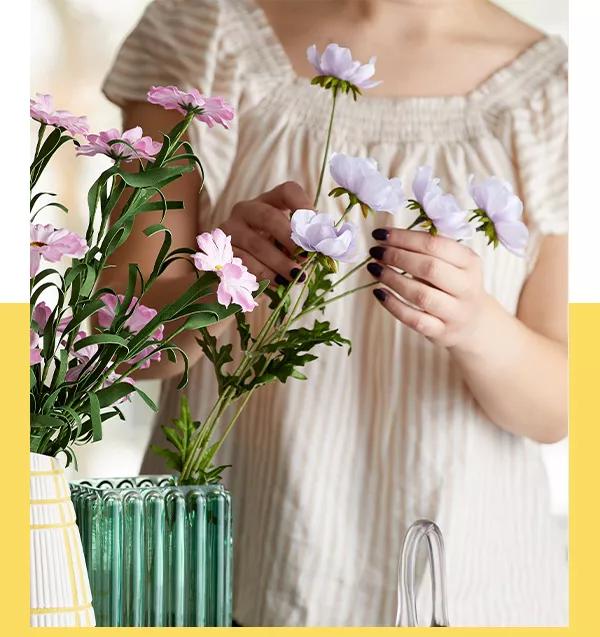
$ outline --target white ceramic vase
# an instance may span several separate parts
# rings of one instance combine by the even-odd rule
[[[88,576],[79,533],[75,520],[75,514],[63,468],[57,459],[31,452],[30,457],[30,591],[31,627],[95,626],[95,621]]]

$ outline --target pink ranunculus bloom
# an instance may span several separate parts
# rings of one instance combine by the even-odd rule
[[[463,240],[471,238],[474,230],[468,221],[469,212],[461,208],[454,196],[444,192],[439,185],[440,179],[433,176],[433,169],[429,166],[420,166],[417,170],[412,186],[415,199],[420,205],[422,210],[431,222],[439,234],[458,240]]]
[[[484,218],[479,217],[485,224],[486,220],[493,225],[493,230],[498,241],[508,250],[517,256],[524,256],[529,238],[529,232],[522,220],[523,204],[519,197],[514,194],[512,187],[509,183],[494,176],[475,182],[473,174],[469,179],[469,191],[479,210],[484,212]]]
[[[227,129],[234,116],[234,108],[220,96],[211,97],[203,95],[196,89],[184,91],[173,85],[169,86],[154,86],[148,91],[147,98],[148,102],[159,105],[168,110],[176,110],[184,115],[193,112],[197,119],[211,127],[215,124],[219,124]]]
[[[46,303],[42,301],[35,306],[32,313],[32,320],[36,323],[37,327],[37,331],[41,334],[44,330],[46,326],[48,320],[52,312],[52,310]]]
[[[42,257],[49,262],[58,262],[63,256],[67,256],[77,258],[82,258],[89,249],[84,239],[78,235],[65,229],[57,229],[50,224],[31,224],[30,229],[30,277],[35,276],[39,269],[40,263]]]
[[[196,239],[201,252],[193,254],[194,264],[198,270],[220,272],[225,265],[232,262],[234,257],[231,242],[231,237],[226,235],[219,227],[210,232],[201,233]]]
[[[115,160],[128,161],[135,159],[144,159],[150,161],[161,151],[162,143],[154,141],[150,136],[143,136],[142,128],[138,126],[121,132],[114,128],[95,134],[90,134],[85,137],[88,143],[80,146],[77,150],[78,155],[92,156],[103,154]],[[118,142],[112,143],[116,140],[122,140],[128,144]]]
[[[316,252],[343,262],[354,262],[356,257],[356,244],[357,228],[352,222],[345,222],[337,228],[332,217],[328,214],[305,209],[297,209],[291,219],[292,234],[291,238],[295,243],[308,252]]]
[[[30,365],[38,364],[42,361],[40,343],[40,337],[34,330],[30,330]]]
[[[369,79],[374,75],[376,58],[372,56],[367,64],[362,64],[352,58],[352,54],[349,48],[342,47],[335,43],[329,43],[321,55],[317,51],[316,45],[311,45],[307,50],[307,58],[314,68],[318,76],[331,76],[348,82],[361,89],[370,89],[382,83]]]
[[[217,291],[217,298],[219,303],[225,307],[229,306],[231,302],[239,304],[244,312],[250,312],[258,305],[251,293],[259,288],[256,277],[244,266],[239,258],[234,258],[233,262],[225,264],[219,273],[220,281]]]
[[[33,119],[42,123],[65,129],[71,136],[80,135],[86,135],[89,131],[89,126],[85,116],[76,116],[65,110],[54,110],[53,103],[53,99],[51,95],[38,93],[35,98],[30,98],[30,115]]]

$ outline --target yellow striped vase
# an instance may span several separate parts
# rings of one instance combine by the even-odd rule
[[[39,454],[30,453],[30,593],[31,627],[95,626],[95,621],[88,576],[79,533],[75,520],[75,515],[63,469],[57,459]]]

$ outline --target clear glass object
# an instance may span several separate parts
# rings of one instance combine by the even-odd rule
[[[408,529],[404,539],[398,572],[398,606],[395,626],[412,627],[418,626],[417,603],[417,597],[415,589],[415,577],[417,566],[417,558],[418,550],[422,542],[426,543],[427,553],[430,569],[432,600],[432,616],[430,626],[435,627],[442,627],[449,626],[446,599],[445,557],[443,539],[440,529],[435,523],[429,520],[422,519],[415,522]]]
[[[129,627],[186,626],[231,626],[232,582],[232,525],[230,495],[221,485],[201,486],[177,486],[172,476],[141,476],[133,478],[115,478],[77,481],[70,484],[72,501],[74,505],[90,579],[91,591],[97,626]]]

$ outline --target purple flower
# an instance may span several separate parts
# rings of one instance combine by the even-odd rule
[[[53,99],[51,95],[37,93],[35,98],[30,98],[30,114],[31,118],[42,123],[65,129],[70,134],[74,136],[79,134],[84,135],[89,132],[89,126],[85,116],[75,116],[68,111],[62,110],[55,111],[53,105]]]
[[[378,171],[376,160],[369,158],[354,157],[342,154],[333,153],[329,163],[331,176],[338,185],[329,194],[338,197],[346,193],[350,198],[350,203],[356,203],[360,205],[364,216],[370,211],[396,213],[405,203],[401,180],[397,178],[388,179]]]
[[[202,95],[196,88],[189,91],[184,91],[174,86],[154,86],[148,91],[147,98],[149,103],[160,105],[167,110],[176,110],[182,114],[194,113],[196,118],[211,127],[218,123],[227,129],[234,116],[234,108],[220,96],[211,97]]]
[[[381,81],[374,81],[370,79],[374,74],[376,58],[372,56],[367,64],[362,64],[358,61],[352,59],[352,54],[349,48],[341,47],[335,43],[329,43],[320,56],[314,44],[307,49],[307,58],[314,68],[319,78],[323,78],[323,82],[312,80],[326,88],[344,87],[337,80],[347,83],[352,91],[352,87],[360,94],[360,89],[369,89],[379,85]],[[326,82],[332,78],[333,82]]]
[[[46,303],[42,301],[35,306],[32,313],[32,320],[36,323],[37,327],[37,333],[42,334],[46,326],[48,320],[52,312],[52,310]]]
[[[297,245],[309,252],[316,252],[342,262],[351,262],[355,260],[356,252],[356,238],[357,230],[355,225],[347,221],[337,228],[332,217],[325,213],[317,213],[313,210],[297,209],[291,219],[292,234],[291,238]]]
[[[40,343],[40,337],[35,331],[30,329],[30,365],[38,364],[42,361]]]
[[[507,182],[493,176],[476,183],[472,174],[469,179],[469,191],[479,209],[474,211],[474,216],[482,223],[476,230],[484,232],[488,239],[496,247],[499,241],[507,250],[518,256],[524,256],[529,236],[528,230],[522,220],[523,203],[513,192],[511,185]]]
[[[39,269],[40,263],[42,257],[49,262],[57,262],[64,256],[68,256],[76,258],[80,258],[84,256],[88,249],[85,240],[78,235],[65,229],[57,229],[50,224],[31,224],[30,229],[30,277],[35,276]]]
[[[144,159],[151,162],[161,149],[162,144],[153,140],[150,136],[144,136],[140,126],[121,132],[114,128],[95,134],[86,135],[87,144],[81,145],[77,150],[77,155],[93,156],[99,154],[103,154],[115,160],[130,161],[134,159]],[[115,140],[122,140],[128,143],[115,142]]]
[[[421,166],[417,170],[412,186],[415,199],[410,202],[409,207],[419,210],[419,216],[412,226],[421,225],[432,234],[438,234],[458,240],[469,239],[474,232],[468,222],[468,211],[461,208],[454,196],[443,192],[439,185],[440,179],[432,176],[432,168],[428,166]]]
[[[135,308],[123,325],[131,334],[136,334],[152,320],[157,314],[156,310],[138,303],[137,297],[133,297],[127,312],[129,312],[134,305]],[[122,303],[124,299],[124,295],[115,295],[111,293],[106,293],[101,296],[104,306],[97,314],[98,325],[104,329],[109,328],[112,324],[116,315],[117,307],[117,303]],[[139,368],[146,369],[152,362],[161,360],[161,351],[156,351],[156,347],[150,345],[126,362],[132,365],[147,357]],[[164,325],[158,325],[150,337],[157,342],[162,340],[164,336]]]

